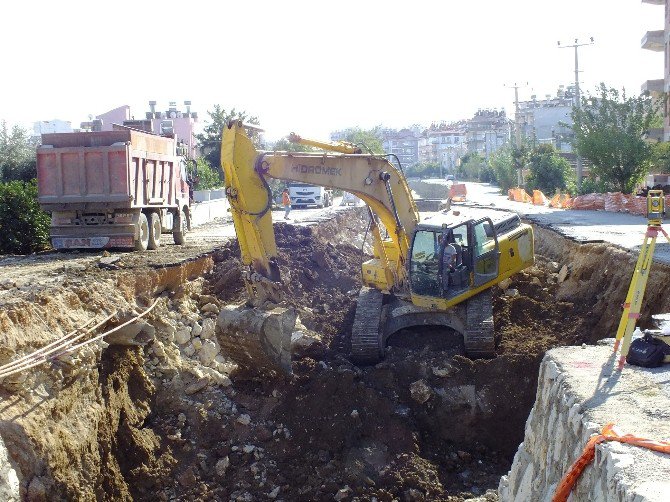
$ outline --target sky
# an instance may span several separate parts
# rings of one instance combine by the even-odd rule
[[[480,108],[504,108],[512,117],[514,106],[514,84],[520,84],[519,99],[541,98],[574,81],[574,49],[557,49],[557,41],[567,44],[595,37],[595,45],[579,48],[581,91],[593,91],[599,82],[637,94],[644,80],[663,78],[663,53],[641,50],[641,40],[646,31],[663,29],[664,7],[635,0],[488,0],[467,1],[445,0],[380,1],[376,0],[188,1],[118,0],[114,2],[34,0],[4,4],[1,37],[3,71],[0,80],[0,119],[30,127],[33,121],[58,119],[71,121],[76,128],[82,120],[128,104],[136,118],[143,118],[150,100],[158,100],[158,109],[167,109],[168,101],[191,100],[203,123],[214,103],[258,116],[268,139],[276,139],[294,131],[306,137],[327,138],[332,131],[348,127],[397,127],[470,118]]]

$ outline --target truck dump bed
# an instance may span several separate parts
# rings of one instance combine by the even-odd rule
[[[180,171],[179,159],[176,155],[175,140],[127,129],[99,132],[42,134],[42,145],[37,150],[37,169],[39,202],[44,210],[92,210],[105,207],[126,208],[165,207],[175,207],[177,203],[176,197],[185,178]]]

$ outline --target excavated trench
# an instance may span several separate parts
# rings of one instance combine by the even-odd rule
[[[276,226],[282,274],[288,281],[287,302],[297,308],[301,323],[296,340],[293,377],[273,380],[245,378],[219,349],[218,339],[226,335],[215,325],[219,308],[245,299],[239,270],[239,249],[232,244],[185,264],[149,271],[118,271],[67,278],[60,288],[17,299],[0,312],[2,364],[96,316],[118,309],[117,324],[158,298],[158,305],[135,330],[117,334],[106,348],[96,346],[1,381],[0,434],[9,455],[3,465],[0,447],[0,494],[9,501],[13,491],[26,500],[346,500],[464,500],[477,496],[494,501],[499,478],[508,470],[535,396],[538,367],[546,349],[559,345],[590,343],[614,333],[636,256],[605,244],[577,244],[547,229],[536,228],[537,264],[495,290],[494,314],[499,345],[496,359],[472,361],[464,357],[450,335],[430,327],[393,336],[385,361],[373,367],[356,367],[347,360],[347,335],[351,328],[360,276],[361,242],[365,225],[363,213],[350,212],[314,227]],[[670,307],[667,290],[670,268],[656,264],[649,280],[647,302],[657,312]],[[643,325],[651,313],[643,311]]]

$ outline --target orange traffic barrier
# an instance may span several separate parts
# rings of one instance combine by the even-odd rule
[[[564,208],[569,207],[570,195],[566,193],[565,194],[557,193],[551,198],[549,202],[549,206],[553,208]]]
[[[532,202],[533,200],[531,196],[522,188],[518,188],[508,189],[508,198],[515,201],[520,202]]]
[[[449,197],[454,201],[465,201],[467,196],[467,191],[465,183],[453,183],[449,190]]]
[[[546,197],[542,191],[538,190],[533,190],[532,201],[533,205],[540,205],[545,206],[549,203]]]
[[[621,435],[614,429],[614,424],[610,423],[603,427],[601,434],[595,435],[589,439],[581,455],[571,466],[568,471],[561,480],[552,499],[552,502],[566,502],[572,490],[583,471],[593,461],[595,454],[595,446],[605,441],[615,441],[626,443],[664,453],[670,454],[670,442],[662,441],[655,441],[634,436],[629,434]]]

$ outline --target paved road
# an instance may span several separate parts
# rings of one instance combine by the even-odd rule
[[[630,250],[637,253],[644,238],[647,221],[645,217],[621,213],[613,213],[601,211],[575,210],[556,209],[511,201],[506,196],[500,195],[497,187],[487,184],[466,182],[468,193],[468,203],[473,203],[477,205],[515,211],[526,219],[544,226],[551,227],[567,237],[584,242],[608,242]],[[661,235],[657,242],[654,260],[660,262],[670,264],[670,245]],[[670,234],[670,223],[667,228]]]

